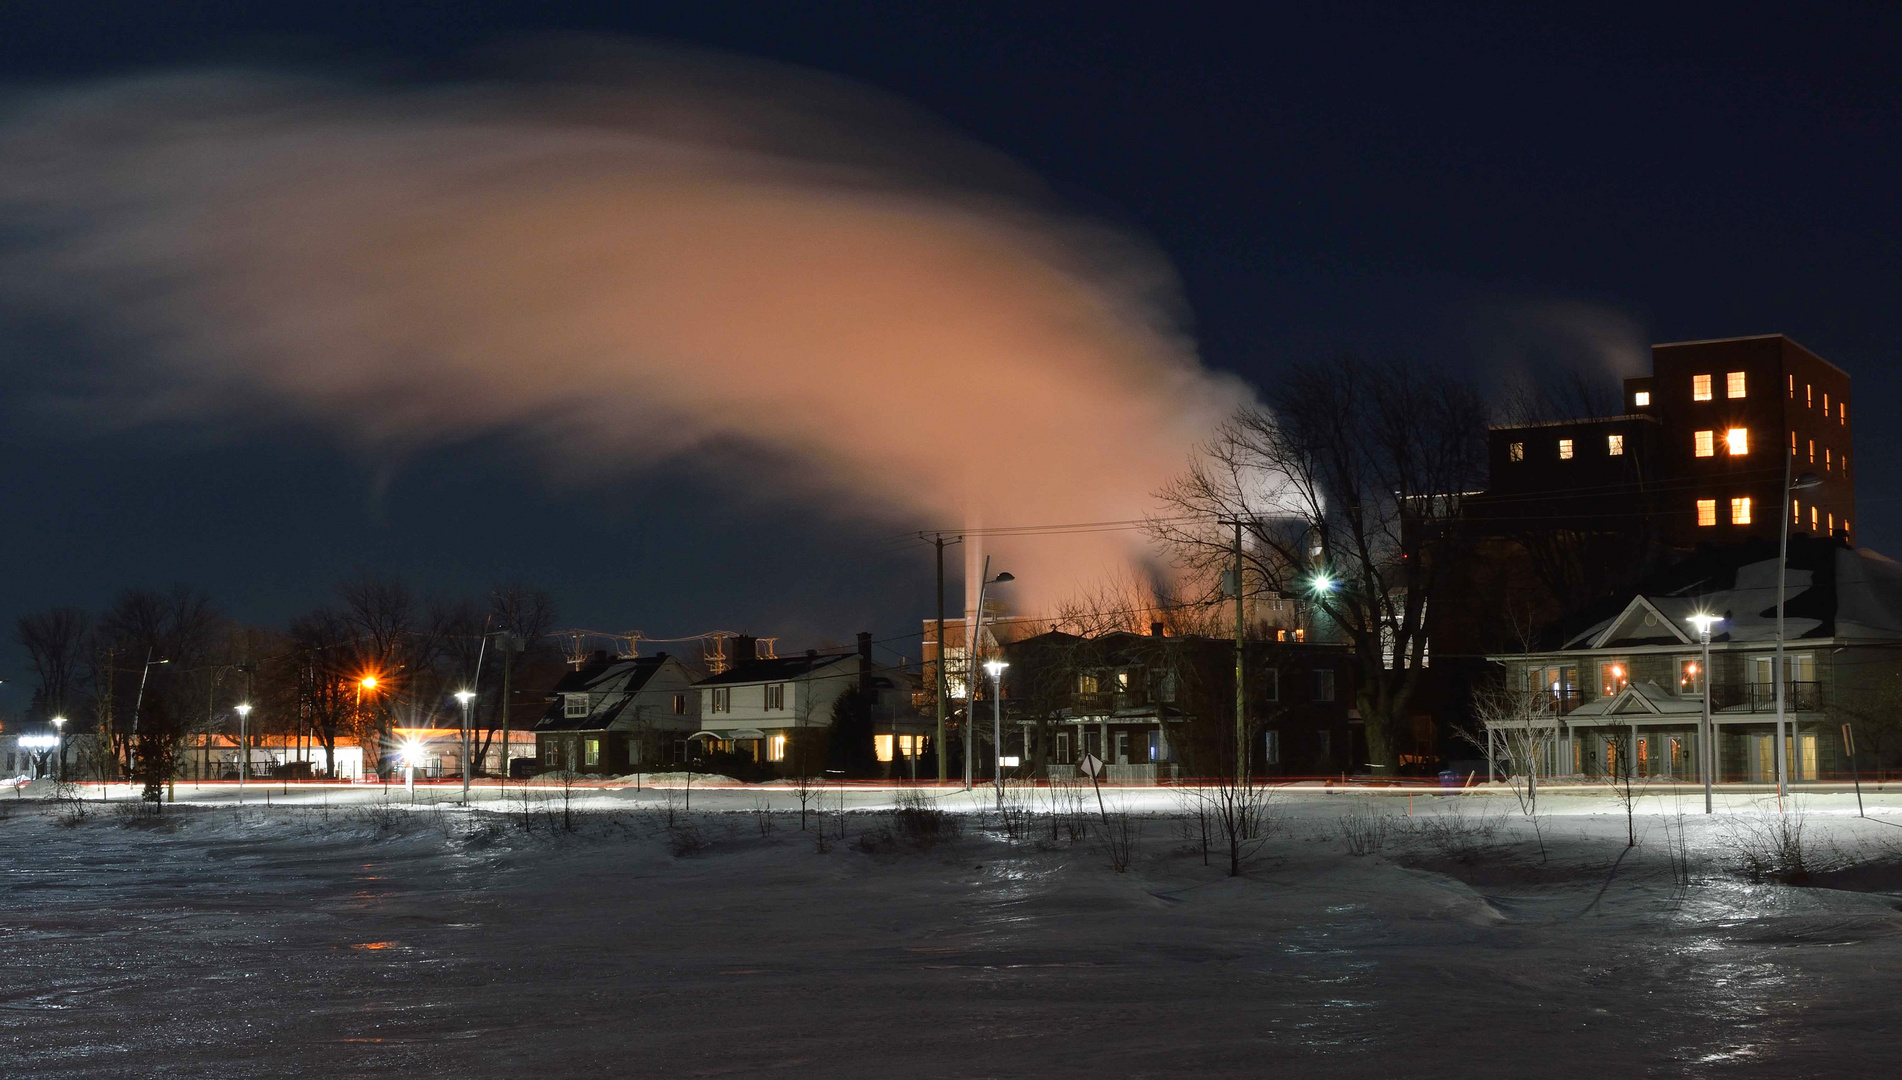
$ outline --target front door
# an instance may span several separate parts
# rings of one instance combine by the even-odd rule
[[[1128,756],[1129,734],[1125,731],[1120,731],[1115,734],[1115,764],[1122,765],[1129,764]]]

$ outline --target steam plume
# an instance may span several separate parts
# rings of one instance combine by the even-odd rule
[[[1013,524],[1136,518],[1207,430],[1247,396],[1240,384],[1205,371],[1179,326],[1174,279],[1163,259],[1137,241],[1054,211],[1033,181],[1007,162],[873,93],[818,76],[670,51],[568,42],[558,71],[424,83],[236,69],[185,71],[53,89],[13,100],[0,125],[0,286],[10,307],[88,328],[98,360],[80,404],[112,420],[290,419],[321,424],[374,458],[499,432],[531,439],[557,464],[612,460],[636,469],[684,454],[745,448],[745,460],[783,462],[772,477],[718,473],[738,491],[770,488],[892,522]],[[1128,535],[1058,538],[993,549],[1038,596],[1051,598],[1128,556]]]

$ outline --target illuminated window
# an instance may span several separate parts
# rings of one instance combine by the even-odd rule
[[[585,740],[585,765],[590,766],[595,766],[599,764],[600,740],[595,738]]]
[[[1826,522],[1830,533],[1833,534],[1835,530],[1834,527],[1833,511],[1826,516]]]
[[[675,694],[672,698],[672,711],[674,715],[685,715],[687,707],[686,694]]]
[[[1731,524],[1747,525],[1751,523],[1751,499],[1747,497],[1735,497],[1730,500],[1731,506]]]
[[[1810,527],[1812,531],[1816,530],[1819,525],[1819,513],[1818,508],[1812,505],[1810,515]]]
[[[1524,460],[1524,442],[1511,442],[1508,447],[1508,456],[1510,461],[1515,462],[1520,462]]]
[[[1098,676],[1094,674],[1078,674],[1078,693],[1092,694],[1098,692]]]
[[[1846,517],[1843,524],[1843,531],[1846,539],[1848,537],[1850,529],[1850,521]]]
[[[785,735],[773,735],[768,742],[768,760],[774,762],[780,762],[785,760],[787,739]]]
[[[1830,448],[1825,447],[1824,456],[1826,471],[1829,471],[1832,467],[1832,453]]]
[[[1700,458],[1714,456],[1714,432],[1709,430],[1694,432],[1695,456]]]
[[[1712,526],[1716,525],[1716,499],[1700,499],[1696,501],[1697,523],[1700,527]]]
[[[1731,399],[1741,399],[1746,397],[1746,372],[1727,372],[1727,397]]]
[[[1607,447],[1609,456],[1622,456],[1624,452],[1624,436],[1620,434],[1608,434],[1607,439]]]
[[[715,713],[730,712],[730,688],[719,687],[711,689],[710,712]]]
[[[1796,456],[1798,452],[1798,435],[1793,430],[1790,434],[1790,453],[1792,457]]]
[[[1846,425],[1846,402],[1838,402],[1839,424]]]
[[[1830,410],[1829,407],[1829,396],[1827,392],[1822,393],[1823,410],[1826,418]]]
[[[1693,659],[1684,659],[1679,661],[1680,677],[1680,693],[1696,693],[1700,691],[1701,687],[1698,662]]]
[[[1814,406],[1814,393],[1812,384],[1806,384],[1805,391],[1805,398],[1806,408]]]
[[[1726,437],[1727,453],[1734,456],[1744,455],[1748,453],[1748,431],[1744,428],[1732,428],[1727,431]]]
[[[1808,451],[1808,462],[1813,464],[1815,460],[1815,441],[1812,439],[1807,441]]]
[[[1790,400],[1794,400],[1794,377],[1792,373],[1788,378],[1789,389],[1788,391]]]
[[[1649,391],[1637,391],[1634,395],[1634,405],[1637,407],[1649,407],[1651,395]]]
[[[893,738],[890,734],[874,735],[875,755],[879,762],[888,763],[893,760]]]
[[[1568,460],[1572,459],[1574,455],[1573,448],[1573,440],[1569,439],[1560,439],[1558,442],[1558,452],[1560,460]]]
[[[1609,697],[1618,693],[1629,683],[1628,673],[1624,661],[1616,661],[1604,662],[1599,665],[1601,686],[1601,696]]]
[[[1713,399],[1712,384],[1712,376],[1707,374],[1693,375],[1693,401],[1708,401]]]
[[[1801,521],[1800,501],[1793,498],[1791,501],[1792,524],[1800,525]]]

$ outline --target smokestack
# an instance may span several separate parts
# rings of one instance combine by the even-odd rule
[[[756,639],[753,635],[739,634],[734,639],[734,651],[733,664],[736,668],[741,665],[750,663],[757,659],[756,652]]]
[[[1164,631],[1164,623],[1160,621],[1152,621],[1150,624],[1150,636],[1159,638],[1165,636]]]

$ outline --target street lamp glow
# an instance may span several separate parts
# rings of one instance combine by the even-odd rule
[[[994,681],[1000,678],[1003,671],[1009,666],[1008,662],[998,659],[992,659],[987,661],[982,665],[988,674],[992,677]]]
[[[242,718],[248,717],[253,708],[252,704],[246,703],[241,703],[234,706],[234,710]]]
[[[476,695],[473,691],[467,690],[462,690],[457,692],[453,695],[462,705],[467,706]]]
[[[1701,664],[1691,666],[1701,691],[1702,704],[1699,734],[1700,750],[1699,770],[1702,774],[1705,793],[1706,815],[1714,812],[1712,788],[1717,761],[1714,742],[1714,726],[1712,722],[1712,686],[1709,676],[1712,629],[1724,618],[1708,613],[1700,612],[1688,616],[1686,620],[1698,630],[1702,648]]]
[[[422,744],[412,739],[406,739],[399,746],[399,759],[407,768],[416,768],[422,764],[424,757],[424,748]]]
[[[374,690],[378,684],[378,680],[376,676],[372,675],[366,675],[358,682],[361,688],[367,690]]]
[[[1702,634],[1708,634],[1713,626],[1724,621],[1720,616],[1699,613],[1688,616],[1685,621],[1691,624]]]
[[[1336,589],[1336,582],[1326,574],[1317,574],[1310,582],[1312,590],[1318,593],[1330,593]]]

